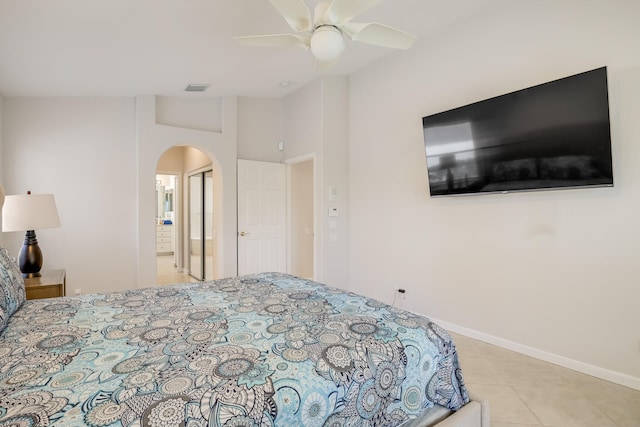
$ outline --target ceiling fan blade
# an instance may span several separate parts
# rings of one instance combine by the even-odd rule
[[[415,37],[392,27],[377,23],[346,23],[341,28],[352,40],[384,47],[399,49],[408,49],[415,42]]]
[[[383,0],[333,0],[329,6],[325,15],[325,22],[334,25],[340,26],[348,22],[356,16],[371,8],[381,2]]]
[[[305,36],[290,34],[276,34],[272,35],[265,35],[251,36],[233,37],[240,44],[251,47],[255,46],[266,47],[298,47],[309,48],[309,42],[310,38],[309,36]]]
[[[284,18],[292,29],[299,32],[312,31],[311,14],[303,0],[268,0],[272,5]]]

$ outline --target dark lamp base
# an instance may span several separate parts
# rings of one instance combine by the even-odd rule
[[[20,270],[24,278],[36,277],[40,277],[40,271],[42,266],[43,260],[42,254],[38,244],[34,230],[28,230],[25,235],[24,243],[19,254],[18,262]]]

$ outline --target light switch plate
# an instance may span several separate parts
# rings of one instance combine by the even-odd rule
[[[330,187],[329,190],[329,201],[337,201],[338,199],[338,192],[336,187]]]

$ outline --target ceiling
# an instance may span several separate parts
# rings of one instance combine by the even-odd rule
[[[188,94],[192,96],[233,96],[278,97],[283,96],[317,77],[310,51],[298,48],[251,48],[239,46],[232,38],[236,36],[294,32],[266,0],[0,0],[0,93],[6,97],[27,96],[125,96],[148,95],[183,96],[186,85],[193,83],[211,85],[204,94]],[[354,20],[358,22],[381,22],[422,38],[496,0],[385,0]],[[394,51],[390,49],[348,41],[346,50],[330,74],[348,75]],[[319,0],[305,0],[311,11]],[[287,87],[281,87],[280,82],[291,82]]]

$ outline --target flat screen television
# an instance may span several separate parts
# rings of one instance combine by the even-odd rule
[[[430,192],[432,197],[441,196],[588,187],[613,185],[607,78],[606,67],[592,70],[435,114],[423,117],[424,140]]]

